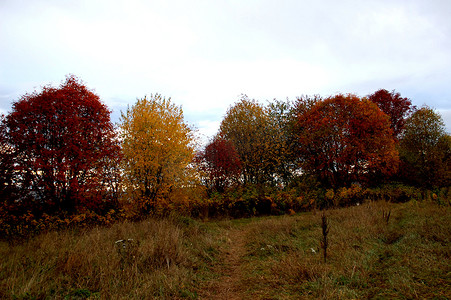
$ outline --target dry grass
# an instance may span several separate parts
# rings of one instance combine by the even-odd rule
[[[150,219],[144,222],[116,224],[110,228],[96,228],[82,232],[53,232],[36,237],[22,244],[12,246],[5,243],[0,244],[0,254],[3,258],[1,264],[1,273],[0,298],[33,299],[49,298],[56,299],[87,298],[116,299],[183,298],[181,297],[196,298],[196,287],[211,257],[208,253],[213,241],[211,234],[202,229],[200,225],[187,219],[172,218],[164,220]],[[115,242],[130,239],[127,243]]]
[[[427,298],[448,299],[451,295],[451,268],[450,263],[451,211],[449,207],[440,207],[430,203],[411,203],[392,205],[382,202],[349,208],[326,211],[330,225],[328,256],[327,263],[323,261],[320,251],[321,229],[321,215],[305,214],[291,218],[270,219],[254,224],[254,231],[248,244],[248,286],[252,287],[249,292],[268,298],[354,299],[369,298]],[[386,211],[391,211],[390,221],[387,225]]]
[[[320,243],[322,235],[321,213],[305,213],[293,216],[255,218],[226,221],[214,221],[203,223],[179,217],[158,220],[150,219],[142,222],[117,224],[109,228],[95,228],[83,231],[51,232],[17,244],[0,243],[0,299],[151,299],[198,298],[202,295],[209,295],[214,299],[217,292],[231,288],[236,299],[349,299],[378,298],[451,299],[451,268],[450,264],[451,208],[437,205],[430,202],[397,204],[379,202],[325,212],[330,226],[327,262],[322,259]],[[218,290],[211,288],[233,274],[240,274],[239,278],[229,281],[232,286],[219,286]],[[230,233],[241,234],[239,246]],[[239,254],[231,263],[231,250]],[[387,211],[390,215],[387,223]]]

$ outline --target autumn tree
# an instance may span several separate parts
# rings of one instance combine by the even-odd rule
[[[226,139],[220,136],[215,136],[213,140],[207,144],[203,150],[197,153],[195,160],[202,174],[202,180],[209,192],[224,192],[225,189],[238,182],[241,172],[242,165],[238,154],[233,144]]]
[[[405,129],[400,142],[400,153],[402,164],[401,175],[408,183],[428,188],[447,186],[451,186],[451,137],[446,133],[444,123],[440,115],[430,108],[426,106],[416,110],[406,122]]]
[[[398,160],[398,154],[396,150],[388,117],[374,103],[351,94],[347,95],[340,94],[320,101],[316,101],[300,110],[297,119],[297,124],[299,144],[298,152],[301,166],[304,172],[316,175],[323,184],[335,187],[349,185],[353,182],[368,181],[372,176],[393,174],[397,170]]]
[[[120,126],[122,142],[124,180],[129,193],[144,212],[149,212],[154,208],[157,201],[167,200],[172,190],[186,183],[188,167],[194,157],[194,137],[193,132],[184,120],[182,109],[171,102],[171,98],[167,99],[158,94],[138,99],[134,106],[128,108],[126,112],[122,113]]]
[[[288,184],[294,176],[296,169],[298,169],[296,153],[296,139],[294,133],[293,105],[291,101],[283,101],[275,99],[273,101],[269,102],[266,108],[266,113],[268,118],[268,122],[266,132],[268,146],[268,163],[271,167],[274,176],[273,183],[280,183],[284,185]]]
[[[273,171],[269,158],[269,143],[267,138],[268,118],[264,106],[254,100],[250,99],[244,94],[241,99],[231,107],[228,110],[220,125],[220,135],[232,142],[240,157],[242,164],[242,179],[245,184],[251,183],[258,184],[266,183],[271,180]]]
[[[27,198],[38,204],[45,204],[71,211],[83,205],[95,209],[110,188],[102,179],[109,177],[112,164],[117,164],[120,152],[113,125],[110,120],[110,112],[95,93],[90,90],[75,76],[71,75],[57,88],[50,86],[43,87],[42,91],[24,95],[17,101],[13,103],[12,111],[2,122],[1,144],[2,150],[2,181],[8,181],[7,185],[13,184],[21,190],[21,201]],[[14,172],[5,167],[5,161],[8,167],[14,166]]]
[[[393,135],[397,140],[399,138],[403,130],[405,121],[414,108],[409,98],[401,97],[400,93],[393,91],[390,92],[384,89],[380,89],[372,94],[367,96],[369,100],[373,102],[385,113],[390,117],[390,126],[393,131]]]

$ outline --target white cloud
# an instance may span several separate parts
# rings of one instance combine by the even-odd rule
[[[11,100],[35,88],[50,83],[58,85],[69,72],[78,75],[112,107],[116,115],[129,104],[133,104],[138,97],[157,92],[172,98],[175,103],[182,105],[189,119],[198,124],[217,124],[230,106],[242,92],[260,100],[318,93],[324,95],[340,92],[354,92],[365,95],[380,88],[395,89],[418,103],[425,103],[440,110],[451,110],[449,83],[451,76],[451,24],[449,17],[451,2],[439,1],[339,1],[199,1],[131,1],[107,0],[59,1],[3,0],[0,5],[0,91],[12,99],[0,98],[0,109],[7,110]]]

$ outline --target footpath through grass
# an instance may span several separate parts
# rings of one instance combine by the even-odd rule
[[[329,242],[327,259],[324,263],[320,241],[322,237],[321,222],[322,212],[312,212],[289,216],[253,218],[234,220],[201,222],[178,216],[160,220],[151,219],[138,223],[121,223],[108,228],[96,228],[84,231],[55,232],[41,235],[21,243],[0,243],[0,299],[152,299],[344,299],[381,298],[414,299],[451,299],[451,267],[450,262],[451,208],[430,203],[409,202],[402,204],[379,202],[325,212],[330,227],[328,236]]]

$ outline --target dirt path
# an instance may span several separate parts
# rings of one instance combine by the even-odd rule
[[[226,235],[226,243],[220,248],[222,260],[215,269],[215,273],[220,274],[220,278],[210,283],[205,292],[200,298],[203,299],[228,299],[232,300],[237,299],[243,299],[245,298],[242,280],[243,276],[242,271],[242,260],[245,254],[246,237],[247,231],[242,228],[231,228]]]

